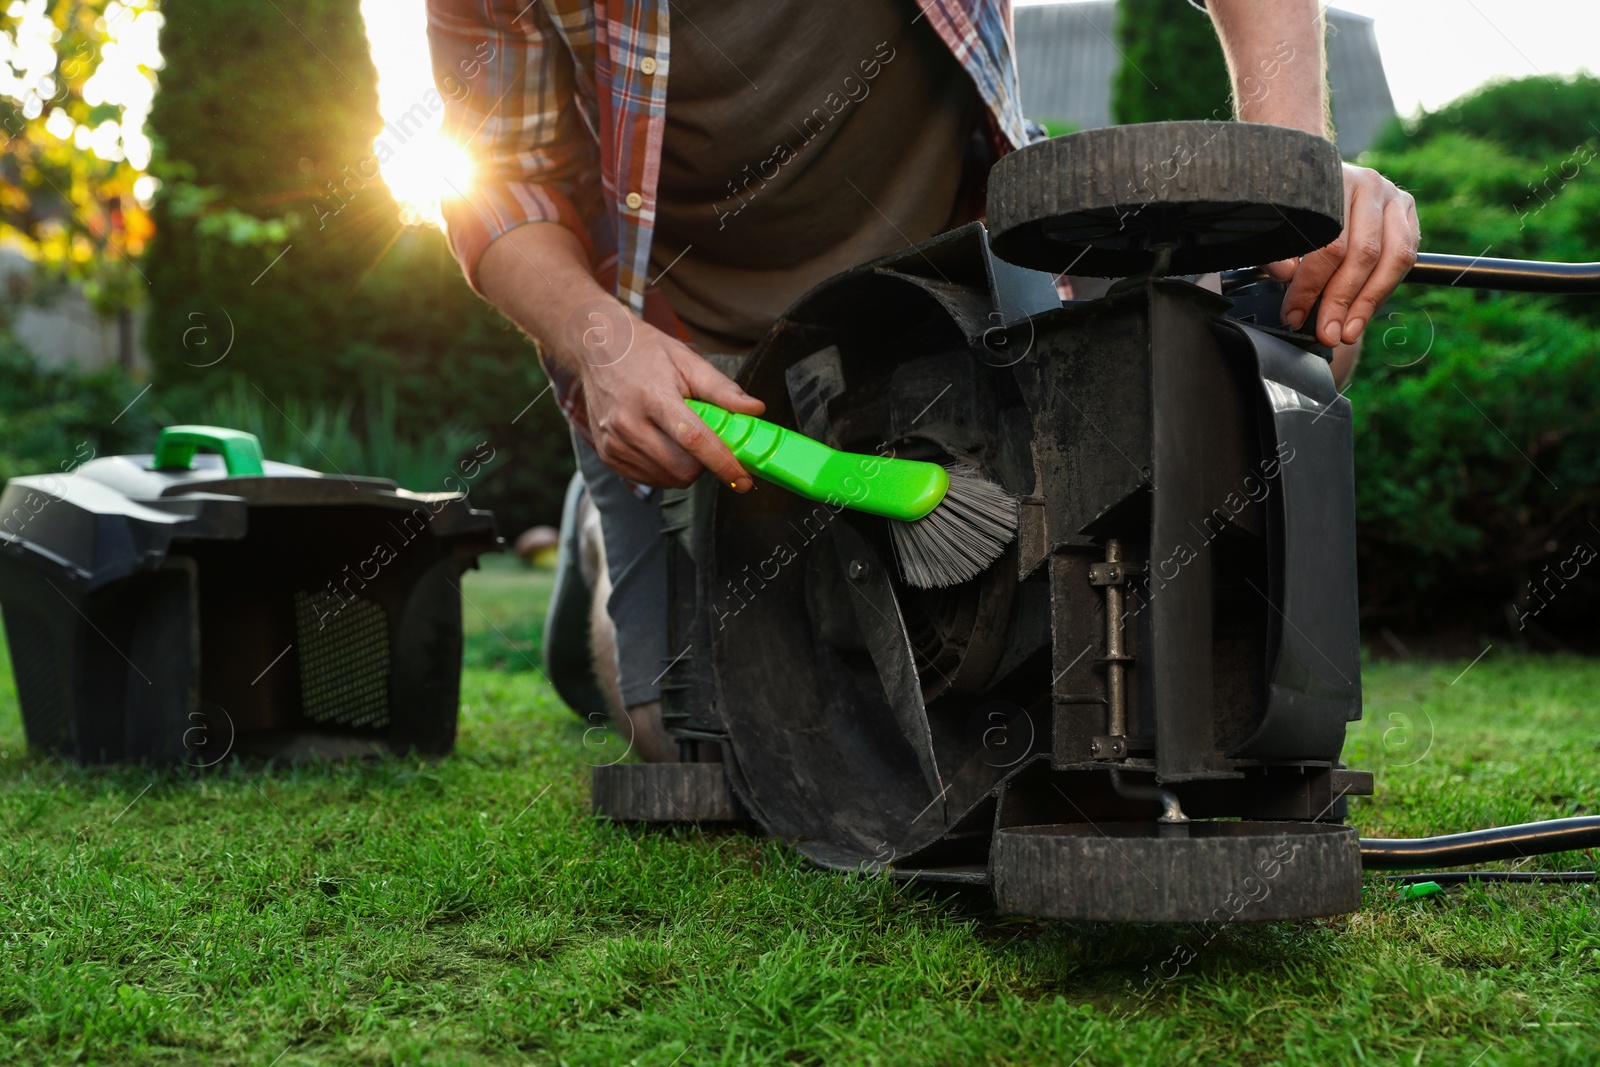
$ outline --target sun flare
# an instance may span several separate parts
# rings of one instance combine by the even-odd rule
[[[361,0],[374,65],[378,72],[379,109],[385,125],[373,144],[382,177],[400,207],[402,220],[409,225],[425,224],[442,225],[440,201],[467,194],[473,179],[473,162],[466,151],[442,132],[443,102],[434,85],[427,49],[425,0]]]
[[[383,179],[400,207],[402,222],[408,225],[427,224],[442,225],[440,206],[442,200],[463,196],[469,189],[474,179],[474,162],[464,148],[446,137],[437,129],[426,129],[419,132],[385,159],[383,134],[377,141]]]

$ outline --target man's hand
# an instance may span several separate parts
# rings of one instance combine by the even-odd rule
[[[643,322],[612,299],[613,308],[582,308],[574,324],[581,336],[567,338],[566,352],[579,356],[576,364],[583,382],[591,432],[600,458],[616,473],[645,485],[683,487],[692,483],[704,467],[741,493],[752,487],[750,478],[724,444],[684,402],[685,397],[707,400],[729,410],[759,416],[765,407],[681,342]],[[622,328],[610,329],[612,321]]]
[[[583,383],[590,428],[599,457],[616,473],[645,485],[682,487],[690,484],[704,467],[742,493],[754,484],[727,447],[684,402],[684,398],[703,399],[733,411],[759,416],[765,407],[678,340],[643,322],[596,283],[580,241],[559,223],[539,222],[517,227],[491,243],[478,266],[478,285],[490,302],[542,345],[546,352],[577,373]]]
[[[1282,308],[1284,322],[1298,330],[1320,297],[1315,334],[1324,345],[1354,344],[1371,318],[1416,262],[1420,236],[1415,199],[1375,170],[1344,164],[1345,196],[1345,229],[1332,244],[1299,258],[1271,264],[1266,268],[1277,280],[1290,282]]]
[[[1325,344],[1353,343],[1414,262],[1420,239],[1414,199],[1375,171],[1345,164],[1345,230],[1333,244],[1297,259],[1268,266],[1274,277],[1291,282],[1283,307],[1285,322],[1298,329],[1320,296],[1316,335]],[[1208,0],[1207,5],[1227,57],[1240,121],[1280,125],[1327,136],[1322,10],[1318,0]]]

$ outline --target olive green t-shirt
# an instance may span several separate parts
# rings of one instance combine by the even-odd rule
[[[692,335],[709,351],[746,352],[797,296],[836,272],[928,238],[959,222],[964,164],[980,111],[971,81],[910,0],[839,2],[676,0],[671,6],[667,108],[650,273]]]

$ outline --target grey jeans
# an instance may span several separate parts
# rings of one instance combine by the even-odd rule
[[[652,490],[646,498],[639,498],[620,477],[606,467],[594,449],[574,434],[574,449],[590,500],[598,511],[612,588],[606,606],[615,629],[620,693],[624,707],[660,700],[659,682],[667,657],[665,624],[667,607],[666,560],[659,505],[660,490]]]

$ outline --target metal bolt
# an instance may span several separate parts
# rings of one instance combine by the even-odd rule
[[[870,566],[866,560],[857,558],[849,563],[847,572],[850,579],[857,582],[865,581],[870,573]]]

